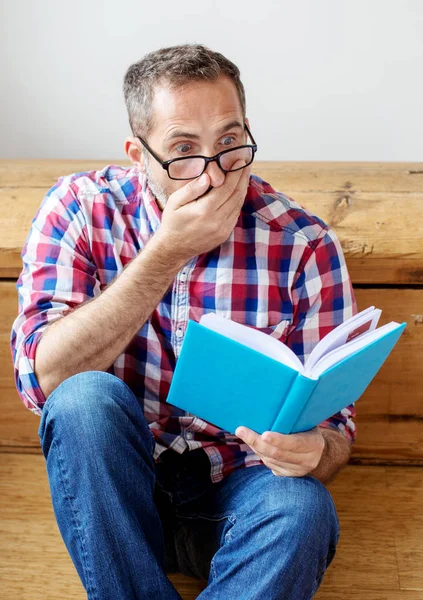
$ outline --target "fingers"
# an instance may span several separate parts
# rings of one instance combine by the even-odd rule
[[[207,199],[213,206],[213,210],[217,211],[223,205],[231,198],[237,187],[242,177],[244,170],[239,170],[231,172],[225,174],[225,179],[222,185],[216,188],[207,195]],[[246,161],[239,160],[232,166],[236,169],[244,166]]]
[[[240,160],[233,166],[241,170],[231,172],[226,174],[224,183],[217,188],[212,188],[208,194],[207,192],[211,184],[210,176],[205,172],[198,178],[190,181],[172,194],[169,199],[168,203],[175,210],[199,198],[204,195],[204,201],[212,204],[213,210],[217,211],[231,199],[236,195],[236,199],[244,201],[239,194],[245,194],[251,172],[251,166],[241,169],[244,165],[244,161]]]
[[[251,429],[244,427],[240,427],[235,431],[235,435],[241,439],[252,448],[255,453],[263,460],[274,462],[287,468],[294,465],[298,466],[299,456],[297,452],[293,452],[290,448],[290,440],[293,435],[287,435],[274,432],[265,432],[261,435]],[[269,439],[271,440],[269,444]]]
[[[227,214],[226,218],[229,220],[234,219],[238,216],[241,209],[244,203],[248,187],[249,180],[251,173],[251,166],[247,166],[241,173],[242,173],[241,177],[230,198],[229,198],[220,206],[219,210],[225,210]]]
[[[186,204],[195,200],[200,196],[205,193],[210,185],[210,178],[207,173],[203,173],[200,177],[189,182],[176,191],[169,197],[169,201],[175,210]]]

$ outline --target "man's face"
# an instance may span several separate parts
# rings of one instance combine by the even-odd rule
[[[224,150],[247,143],[242,110],[235,84],[227,76],[221,76],[215,81],[199,81],[191,82],[175,89],[170,89],[166,84],[156,88],[152,105],[153,126],[146,142],[163,161],[179,157],[198,154],[210,157]],[[140,170],[146,173],[149,186],[163,210],[170,195],[189,182],[173,180],[169,178],[165,169],[150,155],[146,158],[141,151],[141,143],[135,138],[127,138],[125,146],[126,151],[132,162],[139,166]],[[215,161],[207,166],[206,172],[210,175],[212,187],[218,187],[224,183],[225,175]]]

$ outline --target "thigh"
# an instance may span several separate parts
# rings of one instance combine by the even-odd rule
[[[275,476],[264,464],[239,469],[214,486],[213,491],[196,501],[177,508],[175,514],[175,531],[174,535],[176,550],[181,571],[203,579],[208,579],[215,553],[235,535],[239,543],[238,552],[249,551],[248,544],[259,546],[269,539],[269,533],[288,540],[296,538],[298,542],[305,536],[309,540],[314,536],[321,539],[323,533],[335,540],[339,537],[339,524],[334,503],[328,490],[322,483],[311,477],[296,478]]]

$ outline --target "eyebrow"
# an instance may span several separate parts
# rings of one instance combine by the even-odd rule
[[[172,132],[165,140],[169,141],[176,138],[182,137],[190,139],[198,139],[201,137],[197,134],[185,132],[179,129]],[[218,136],[219,136],[234,128],[244,129],[243,124],[238,120],[234,120],[221,128],[217,132]]]

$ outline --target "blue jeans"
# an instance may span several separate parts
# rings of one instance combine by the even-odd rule
[[[209,476],[210,464],[202,451],[193,450],[180,455],[168,449],[155,464],[153,459],[154,439],[139,402],[128,386],[118,378],[106,372],[92,371],[77,374],[62,382],[46,400],[38,432],[46,464],[54,512],[62,537],[90,600],[181,599],[167,575],[174,570],[205,580],[207,584],[198,599],[247,600],[258,599],[307,600],[313,597],[335,553],[339,535],[339,522],[331,495],[323,484],[310,476],[300,478],[276,476],[264,465],[238,469],[218,483],[211,483]]]

